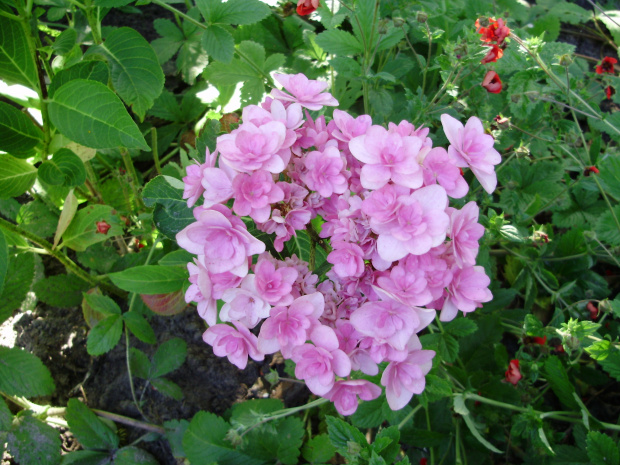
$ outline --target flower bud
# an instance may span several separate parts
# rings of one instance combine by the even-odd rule
[[[378,32],[380,35],[384,35],[387,34],[388,30],[388,28],[387,26],[389,21],[386,19],[381,19],[383,20],[379,21],[378,28]]]
[[[506,129],[510,128],[510,118],[502,116],[503,115],[497,115],[494,119],[497,124],[498,127],[502,129]]]
[[[573,57],[569,54],[564,54],[559,57],[559,64],[562,66],[566,67],[570,66],[573,62]]]
[[[401,17],[394,17],[393,19],[393,23],[395,27],[399,28],[403,26],[405,24],[405,20]]]
[[[478,22],[481,27],[489,27],[490,23],[489,18],[487,17],[483,17],[479,18]]]
[[[417,15],[416,19],[418,23],[422,23],[421,24],[426,23],[428,16],[425,12],[418,12]]]

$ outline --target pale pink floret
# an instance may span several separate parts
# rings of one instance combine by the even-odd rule
[[[478,240],[483,236],[485,229],[482,225],[478,223],[479,212],[479,208],[475,201],[470,201],[460,211],[450,207],[447,210],[450,217],[450,227],[447,236],[451,238],[451,245],[456,265],[461,269],[466,265],[475,265],[479,247]]]
[[[497,179],[494,166],[501,162],[501,155],[493,147],[494,141],[493,137],[485,133],[481,121],[476,117],[470,117],[465,126],[461,122],[446,114],[442,114],[441,119],[444,131],[450,143],[448,153],[455,161],[457,166],[470,168],[484,189],[490,194],[496,189]]]
[[[340,194],[345,192],[347,188],[347,181],[344,172],[345,164],[339,150],[333,146],[328,146],[322,152],[314,151],[310,152],[305,156],[304,163],[306,171],[300,175],[302,180],[310,190],[317,191],[322,197],[330,197],[333,193]]]
[[[389,405],[392,410],[400,410],[408,404],[414,394],[420,394],[424,391],[425,385],[425,375],[429,372],[432,367],[432,362],[435,352],[431,350],[413,350],[409,354],[403,361],[392,362],[388,365],[383,373],[381,380],[381,384],[386,387],[386,397]]]
[[[334,403],[336,409],[340,414],[345,416],[353,414],[357,410],[358,404],[358,397],[365,401],[369,401],[378,398],[382,391],[380,387],[366,380],[359,380],[345,380],[337,381],[332,388],[324,397],[328,399]]]
[[[356,244],[347,242],[340,241],[332,243],[333,250],[327,257],[327,261],[334,265],[333,269],[337,276],[341,278],[354,277],[361,277],[364,273],[365,269],[364,258],[364,251]]]
[[[440,316],[440,321],[451,321],[456,315],[459,310],[465,313],[471,312],[478,308],[482,307],[482,303],[491,301],[493,296],[488,287],[490,283],[490,278],[486,275],[483,266],[471,266],[463,269],[456,269],[451,283],[448,288],[448,296],[441,311]]]
[[[400,197],[410,195],[411,191],[409,188],[388,184],[383,187],[370,193],[363,202],[361,208],[362,212],[369,216],[369,224],[373,231],[378,234],[387,233],[396,225],[397,219],[397,213],[401,205]]]
[[[202,175],[203,165],[199,164],[191,164],[186,167],[187,176],[183,177],[184,186],[183,199],[187,199],[187,206],[191,208],[197,201],[205,190],[202,184]]]
[[[368,302],[353,312],[350,318],[351,323],[359,333],[373,338],[380,343],[386,343],[397,350],[404,350],[407,343],[420,325],[420,320],[415,310],[408,306],[392,300],[386,301]]]
[[[355,118],[345,111],[335,109],[333,113],[333,120],[329,123],[335,127],[332,131],[332,136],[342,142],[348,143],[353,138],[363,135],[372,124],[372,118],[368,115],[361,115]]]
[[[197,221],[189,225],[177,234],[176,238],[179,245],[190,253],[204,256],[203,262],[207,270],[211,273],[223,273],[229,271],[235,275],[243,277],[248,273],[248,257],[265,252],[265,244],[252,236],[243,222],[238,218],[232,216],[226,207],[217,205],[210,209],[203,209],[198,212]]]
[[[349,148],[353,156],[365,165],[362,167],[360,179],[362,186],[367,189],[379,189],[390,181],[396,184],[414,189],[420,187],[423,182],[423,173],[417,160],[417,156],[423,142],[421,138],[411,136],[403,137],[397,133],[392,133],[380,126],[372,125],[365,134],[354,138],[349,143]]]
[[[461,174],[460,170],[452,160],[445,149],[440,147],[437,147],[429,150],[424,157],[422,164],[424,176],[424,185],[428,186],[437,183],[442,186],[450,197],[457,198],[462,198],[467,194],[469,187],[463,176]]]
[[[377,285],[392,298],[406,305],[413,306],[423,306],[429,303],[433,300],[432,294],[428,288],[426,278],[424,271],[420,269],[408,270],[403,266],[395,266],[390,272],[389,276],[381,276],[377,278]]]
[[[416,190],[408,197],[399,197],[400,207],[397,211],[395,224],[391,226],[389,233],[379,234],[377,241],[377,250],[381,258],[387,261],[393,261],[402,259],[408,254],[421,255],[427,252],[433,247],[440,245],[444,241],[449,223],[449,218],[445,211],[448,204],[448,199],[445,191],[440,185],[432,185]]]
[[[274,353],[281,350],[284,357],[290,358],[293,348],[300,346],[308,339],[308,334],[312,328],[319,325],[318,319],[323,313],[325,304],[323,296],[319,293],[314,293],[296,299],[288,308],[283,306],[273,307],[270,312],[270,317],[262,324],[258,339],[258,346],[263,353]]]
[[[203,168],[202,175],[202,186],[204,189],[204,201],[203,206],[208,208],[214,205],[227,202],[233,195],[233,187],[232,182],[236,174],[232,169],[223,164],[224,168],[207,167]]]
[[[293,285],[299,274],[295,268],[291,267],[280,267],[276,269],[275,264],[267,259],[260,259],[254,270],[256,278],[256,287],[260,296],[272,305],[290,305],[294,300],[291,293]]]
[[[278,89],[271,90],[271,96],[275,99],[285,102],[297,103],[306,108],[315,111],[319,110],[324,106],[337,106],[338,102],[330,93],[324,92],[329,84],[322,81],[310,80],[304,75],[300,73],[295,75],[278,74],[274,74],[274,78],[280,83],[289,94]]]
[[[188,263],[187,265],[190,276],[189,280],[191,284],[188,288],[185,294],[185,300],[188,304],[193,301],[197,303],[197,309],[199,316],[205,320],[209,326],[216,324],[217,320],[217,303],[212,294],[213,288],[211,280],[207,270],[200,262],[195,259],[195,263]]]
[[[220,310],[220,319],[226,322],[237,321],[249,329],[253,328],[263,319],[268,317],[270,312],[271,306],[258,293],[256,286],[256,275],[247,275],[241,283],[240,287],[227,290],[222,294],[222,299],[225,303]]]
[[[203,335],[203,340],[213,347],[213,353],[220,357],[226,356],[228,360],[240,369],[244,369],[247,366],[248,356],[257,361],[264,361],[264,354],[259,351],[257,345],[257,338],[248,329],[238,322],[232,321],[233,325],[237,328],[236,330],[230,326],[225,324],[217,324],[207,329]]]
[[[262,223],[268,220],[271,212],[271,204],[284,200],[284,193],[280,187],[276,185],[271,174],[263,170],[259,170],[250,174],[240,173],[232,180],[232,187],[234,199],[233,210],[238,216],[249,216],[257,222]]]
[[[349,376],[351,369],[350,360],[344,352],[338,348],[338,339],[333,329],[320,325],[313,329],[310,336],[315,345],[307,344],[293,348],[292,359],[296,363],[295,376],[301,380],[305,380],[307,386],[311,392],[317,395],[325,395],[331,390],[335,382],[335,375],[342,377]]]

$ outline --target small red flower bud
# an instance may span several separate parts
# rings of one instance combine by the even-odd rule
[[[427,462],[427,458],[421,458],[419,462],[419,465],[427,465],[428,461]]]
[[[590,174],[591,173],[598,174],[600,173],[599,169],[594,166],[588,166],[584,171],[584,176],[589,176]]]
[[[320,5],[319,0],[299,0],[297,6],[297,13],[301,16],[309,15],[317,9]]]
[[[111,227],[111,225],[109,224],[104,220],[100,221],[96,221],[96,228],[97,229],[96,234],[99,233],[106,235]]]
[[[500,93],[502,89],[502,83],[498,75],[495,71],[489,70],[486,74],[481,85],[490,93]]]
[[[586,304],[586,309],[590,312],[590,317],[593,321],[599,318],[599,310],[594,302],[588,302],[587,306]]]
[[[522,375],[519,368],[519,359],[514,359],[510,361],[508,369],[505,373],[505,381],[510,383],[516,386],[520,379],[522,379]]]
[[[610,100],[615,93],[616,93],[615,88],[611,86],[607,86],[605,89],[606,97]]]
[[[495,62],[503,56],[503,51],[497,44],[493,44],[489,46],[490,48],[486,55],[481,61],[482,64],[486,64],[488,63]]]
[[[532,342],[539,345],[545,345],[547,340],[547,336],[543,336],[545,337],[534,337],[532,338]]]

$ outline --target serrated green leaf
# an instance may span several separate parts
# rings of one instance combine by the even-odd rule
[[[89,450],[81,450],[79,451],[75,451],[63,456],[61,464],[64,465],[112,465],[113,456],[111,452],[101,452]]]
[[[93,449],[114,449],[118,447],[119,443],[119,437],[103,422],[85,405],[77,399],[70,399],[67,406],[66,419],[72,432],[83,447]]]
[[[23,414],[15,417],[10,431],[7,436],[6,440],[9,452],[18,463],[27,464],[38,464],[55,465],[60,463],[60,448],[61,444],[59,432],[39,419],[35,418],[29,414]]]
[[[265,462],[240,452],[232,448],[232,445],[225,440],[227,433],[231,426],[221,418],[211,413],[200,411],[193,418],[183,438],[183,448],[187,457],[193,465],[211,465],[216,462],[220,465],[261,465]]]
[[[23,253],[16,255],[11,255],[9,261],[8,267],[4,283],[4,287],[0,295],[0,322],[4,322],[12,313],[16,309],[18,308],[25,298],[32,285],[34,278],[34,254],[30,253]]]
[[[620,10],[607,10],[606,8],[606,12],[597,12],[597,19],[603,22],[611,34],[613,38],[616,45],[620,44]],[[590,16],[587,10],[581,9],[584,14],[580,15],[580,18],[588,18]],[[586,22],[582,19],[581,21]]]
[[[233,57],[234,51],[234,40],[231,34],[225,29],[217,25],[209,25],[202,34],[202,45],[206,52],[216,60],[226,63],[230,63]]]
[[[188,208],[186,200],[183,199],[183,187],[182,182],[169,176],[158,176],[148,183],[143,190],[143,200],[147,206],[151,206],[156,205],[153,215],[153,219],[157,228],[167,236],[174,240],[176,234],[187,226],[195,221],[192,209]]]
[[[550,356],[545,363],[544,368],[545,377],[551,386],[552,389],[562,403],[570,409],[579,409],[573,397],[575,390],[573,385],[569,379],[565,369],[560,360],[557,356]]]
[[[151,363],[146,354],[138,349],[134,348],[130,348],[130,353],[129,357],[131,369],[133,374],[138,377],[147,380],[149,379],[149,372]]]
[[[179,368],[185,361],[187,354],[187,345],[184,340],[177,338],[172,338],[159,346],[153,357],[149,374],[149,378],[152,379],[165,375]]]
[[[12,105],[4,102],[0,102],[0,150],[4,151],[18,158],[27,158],[30,154],[31,150],[42,140],[43,133],[26,114],[20,111]]]
[[[70,139],[84,146],[99,149],[124,147],[130,149],[150,150],[138,128],[127,112],[121,100],[106,86],[96,81],[81,79],[75,79],[59,87],[49,103],[49,113],[51,121],[61,133]]]
[[[9,348],[0,346],[0,390],[7,394],[28,397],[42,396],[51,394],[54,390],[55,386],[50,373],[46,366],[34,355],[18,348]]]
[[[58,215],[56,211],[51,209],[51,207],[40,200],[36,200],[22,205],[17,218],[17,222],[22,229],[26,231],[44,238],[49,237],[54,233],[54,227],[58,220]]]
[[[302,441],[304,434],[304,427],[300,418],[292,417],[288,417],[276,423],[276,434],[279,441],[279,445],[277,449],[276,456],[280,462],[286,465],[295,465],[299,463],[298,458],[300,454],[300,448],[302,445]]]
[[[361,402],[355,412],[350,418],[352,424],[359,428],[372,428],[377,427],[382,424],[385,419],[383,413],[383,406],[386,402],[384,395],[379,397],[380,398],[369,401]]]
[[[31,165],[25,161],[13,157],[7,154],[0,154],[0,198],[16,197],[22,194],[32,187],[36,179],[37,173],[36,169]]]
[[[610,245],[615,246],[620,245],[620,230],[610,210],[606,210],[599,218],[596,224],[595,229],[598,239]],[[613,209],[616,218],[620,220],[620,206],[616,205]]]
[[[600,171],[598,175],[606,193],[612,196],[617,200],[620,200],[620,157],[614,156],[608,156],[602,160],[598,166]]]
[[[159,462],[151,454],[144,450],[134,446],[127,446],[122,448],[115,453],[114,465],[159,465]]]
[[[316,38],[316,44],[320,46],[325,52],[337,55],[346,56],[354,55],[363,53],[363,48],[360,42],[351,34],[345,31],[337,29],[333,29],[318,34]]]
[[[303,458],[312,463],[327,463],[334,455],[336,451],[335,447],[331,443],[328,436],[324,433],[319,435],[315,436],[308,441],[304,445],[302,449],[302,454]]]
[[[13,416],[10,411],[4,400],[5,399],[0,398],[0,434],[9,430],[12,423]]]
[[[146,319],[140,313],[133,311],[123,313],[123,318],[130,331],[140,340],[148,344],[154,344],[157,342],[155,334],[153,329]]]
[[[92,80],[107,85],[109,74],[108,66],[104,62],[98,61],[84,61],[86,62],[81,62],[60,71],[55,75],[48,89],[48,94],[51,99],[54,95],[55,91],[63,85],[73,80],[78,79]]]
[[[247,428],[260,422],[267,414],[284,409],[284,405],[282,401],[278,399],[253,399],[233,405],[231,409],[231,413],[230,422],[233,427],[240,427]]]
[[[233,59],[231,63],[228,64],[220,62],[211,63],[205,71],[205,76],[208,81],[217,87],[222,86],[226,86],[246,81],[250,79],[261,78],[257,71],[253,69],[250,65],[237,59]]]
[[[188,274],[187,270],[179,267],[171,267],[155,265],[144,265],[135,267],[119,272],[107,274],[113,283],[124,290],[141,294],[161,294],[174,292],[180,290],[188,279]]]
[[[182,444],[183,437],[190,423],[186,420],[171,420],[163,423],[163,425],[166,430],[165,436],[171,447],[173,456],[176,458],[180,458],[185,457],[185,453]]]
[[[64,30],[56,39],[53,44],[52,48],[57,54],[62,56],[68,54],[72,50],[76,43],[77,39],[77,33],[74,28],[70,28]]]
[[[368,448],[368,443],[365,436],[356,428],[342,420],[332,416],[326,416],[326,419],[329,438],[332,444],[340,454],[346,457],[351,455],[349,443],[359,444],[360,450]]]
[[[126,104],[132,107],[135,114],[139,116],[140,120],[144,119],[146,112],[152,105],[163,89],[164,77],[162,69],[152,47],[136,30],[126,27],[121,27],[111,32],[107,37],[104,43],[88,51],[103,54],[109,61],[112,83],[116,91]]]
[[[175,383],[167,379],[162,378],[151,379],[151,383],[155,388],[157,390],[166,396],[170,397],[178,401],[180,401],[183,397],[183,392],[181,388]]]
[[[84,293],[83,296],[84,299],[92,309],[105,315],[121,315],[121,310],[119,306],[109,297],[99,294],[92,294]]]
[[[39,88],[37,72],[34,60],[28,46],[27,38],[21,24],[6,17],[0,15],[0,79],[9,84],[21,84],[34,90]]]
[[[6,239],[2,229],[0,229],[0,297],[2,294],[5,280],[9,266],[9,258],[8,247]],[[0,314],[0,324],[2,323],[1,312]]]
[[[111,315],[100,321],[96,326],[92,328],[88,335],[87,342],[87,350],[89,355],[98,356],[111,350],[119,343],[123,328],[123,320],[121,315]]]
[[[81,303],[83,298],[81,294],[92,286],[73,274],[62,274],[52,276],[39,280],[34,284],[33,289],[38,299],[52,306],[63,308],[78,307]]]
[[[595,431],[590,431],[587,436],[587,453],[592,465],[620,465],[620,454],[617,443],[610,437],[603,433]]]
[[[81,159],[69,149],[63,148],[56,152],[50,160],[45,161],[39,166],[38,173],[39,178],[44,182],[51,185],[59,185],[71,187],[79,186],[85,182],[86,178],[86,170]]]
[[[252,24],[262,20],[272,12],[267,5],[257,0],[230,0],[226,2],[222,2],[218,0],[204,0],[196,2],[208,23],[244,25]]]
[[[117,214],[112,207],[105,205],[91,205],[78,211],[62,236],[63,241],[62,245],[78,251],[83,251],[91,245],[104,241],[109,238],[122,234],[121,222]],[[105,234],[98,232],[96,222],[104,221],[112,227]]]
[[[455,336],[459,337],[463,337],[471,334],[477,331],[478,327],[475,321],[469,318],[458,318],[444,325],[444,329],[449,333]]]

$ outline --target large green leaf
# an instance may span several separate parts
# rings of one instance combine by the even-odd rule
[[[0,390],[7,394],[28,397],[42,396],[51,394],[55,388],[53,380],[49,371],[39,358],[32,354],[18,348],[11,348],[0,346]]]
[[[94,53],[100,53],[108,58],[110,67],[112,82],[116,91],[125,102],[132,107],[133,111],[143,120],[147,110],[152,106],[154,101],[161,93],[164,83],[164,75],[155,52],[149,43],[133,28],[123,27],[114,30],[107,37],[104,43],[88,51]]]
[[[345,56],[359,54],[363,52],[363,48],[361,44],[354,36],[347,32],[341,30],[333,29],[320,33],[316,38],[316,43],[328,53]]]
[[[35,90],[39,88],[36,66],[32,55],[29,50],[26,36],[24,30],[19,22],[0,16],[0,78],[10,84],[21,84]]]
[[[10,256],[3,289],[0,293],[0,324],[10,316],[14,310],[18,308],[25,298],[31,287],[34,279],[34,253],[23,253]]]
[[[32,187],[36,179],[37,173],[36,169],[31,165],[25,161],[17,159],[7,154],[0,154],[0,198],[17,197]]]
[[[601,432],[592,431],[588,433],[587,440],[587,453],[592,465],[620,465],[620,455],[617,443],[612,438]]]
[[[62,236],[64,246],[71,248],[77,251],[84,251],[89,246],[96,243],[104,241],[111,237],[122,234],[121,221],[113,208],[106,205],[91,205],[78,211]],[[97,229],[97,222],[104,221],[111,226],[107,233],[99,233]]]
[[[100,355],[113,349],[119,341],[123,328],[123,320],[121,315],[111,315],[98,322],[96,326],[92,328],[88,335],[87,342],[87,350],[90,355]]]
[[[84,61],[86,62],[81,62],[60,71],[55,75],[48,89],[48,94],[50,98],[52,98],[56,90],[65,84],[76,79],[81,79],[97,81],[105,85],[108,81],[109,73],[107,65],[101,61]]]
[[[34,284],[33,289],[38,299],[52,306],[63,308],[78,307],[81,303],[83,298],[82,293],[93,286],[73,274],[61,274],[41,279]]]
[[[232,60],[234,51],[234,40],[232,35],[227,30],[220,26],[216,25],[210,25],[204,32],[202,38],[202,45],[208,54],[215,59],[222,62],[228,63]]]
[[[59,185],[71,187],[79,186],[85,182],[86,178],[86,170],[84,164],[80,158],[69,149],[63,148],[56,152],[51,159],[44,162],[39,166],[38,173],[39,178],[44,182],[51,185]]]
[[[119,443],[119,437],[104,423],[85,405],[77,399],[69,399],[67,407],[66,419],[72,432],[83,447],[93,449],[113,449],[118,447]]]
[[[608,156],[599,164],[600,172],[600,178],[606,193],[612,195],[616,200],[620,200],[620,159],[616,156]]]
[[[26,464],[38,464],[55,465],[60,463],[61,457],[61,444],[59,432],[44,422],[32,416],[27,412],[14,418],[11,429],[6,439],[9,451],[17,463]]]
[[[31,150],[42,140],[43,134],[34,124],[30,118],[13,106],[0,101],[0,150],[7,152],[19,158],[24,158],[28,156]]]
[[[107,274],[114,284],[124,290],[141,294],[161,294],[173,292],[180,290],[188,279],[188,274],[187,270],[180,267],[174,267],[154,265],[143,265],[130,268],[124,271]]]
[[[146,151],[150,150],[138,128],[127,112],[122,102],[108,87],[96,81],[81,79],[76,79],[61,86],[55,93],[49,104],[49,114],[53,123],[60,132],[68,138],[85,146],[97,149],[116,148],[120,147],[140,149]]]
[[[573,396],[575,389],[573,385],[570,381],[567,372],[559,358],[556,356],[551,356],[546,360],[544,367],[545,376],[552,389],[562,403],[571,409],[575,410],[579,408]]]
[[[141,341],[150,344],[155,344],[157,340],[153,329],[146,319],[139,313],[135,311],[130,311],[123,314],[123,318],[125,323],[131,332]]]
[[[153,219],[157,228],[169,238],[175,240],[176,234],[187,226],[195,221],[192,209],[187,207],[187,201],[183,199],[183,182],[169,176],[158,176],[149,182],[145,187],[143,191],[143,198],[145,205],[150,206],[156,205],[153,215]]]
[[[219,0],[198,0],[196,3],[208,24],[212,24],[216,23],[230,25],[230,24],[243,25],[253,24],[260,21],[270,14],[271,12],[267,5],[257,0],[230,0],[226,2]]]
[[[151,46],[152,46],[160,63],[162,64],[171,59],[185,41],[185,38],[182,31],[171,21],[167,19],[159,18],[154,21],[153,25],[158,34],[163,37],[158,38],[151,42]]]

